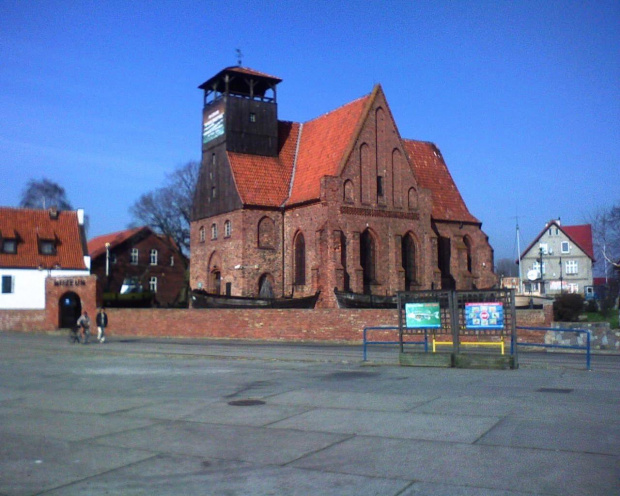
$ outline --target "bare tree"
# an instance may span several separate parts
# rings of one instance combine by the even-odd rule
[[[620,201],[610,208],[597,210],[594,214],[590,215],[588,221],[592,226],[594,247],[598,259],[602,258],[607,266],[612,269],[616,269],[620,268]]]
[[[503,258],[498,260],[496,264],[495,273],[500,276],[507,277],[514,277],[518,276],[518,266],[513,259]]]
[[[165,186],[142,195],[130,208],[130,212],[134,220],[132,225],[147,225],[157,233],[165,235],[174,241],[181,251],[186,265],[189,254],[191,213],[193,196],[197,181],[200,168],[200,162],[191,161],[184,165],[179,167],[166,177]]]
[[[56,183],[45,178],[39,180],[30,179],[22,193],[20,207],[25,208],[43,209],[55,207],[59,210],[74,210],[67,198],[65,189]]]

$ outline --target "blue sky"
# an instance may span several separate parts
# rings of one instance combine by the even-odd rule
[[[157,188],[176,167],[200,158],[202,94],[196,87],[226,66],[236,65],[235,48],[243,52],[243,65],[284,79],[277,89],[280,119],[305,122],[370,92],[375,84],[381,83],[402,137],[436,142],[471,212],[481,220],[498,259],[515,256],[515,216],[527,245],[551,218],[561,217],[564,225],[585,223],[592,212],[620,202],[620,11],[619,1],[356,1],[352,2],[208,1],[0,1],[0,205],[16,206],[27,180],[46,177],[64,186],[72,205],[85,209],[90,218],[90,237],[123,229],[130,223],[129,207],[144,193]]]

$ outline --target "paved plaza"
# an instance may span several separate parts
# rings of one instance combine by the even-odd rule
[[[26,334],[1,332],[0,341],[0,496],[35,495],[372,495],[433,496],[620,495],[620,356],[594,356],[588,372],[582,355],[521,354],[520,370],[469,370],[398,367],[395,348],[370,350],[371,363],[362,363],[361,347],[253,343],[224,341],[125,339],[111,337],[107,344],[71,345],[62,334]]]

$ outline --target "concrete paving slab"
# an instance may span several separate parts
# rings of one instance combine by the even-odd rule
[[[134,397],[112,398],[108,395],[102,396],[97,392],[92,390],[86,393],[73,391],[51,392],[43,391],[35,396],[30,396],[4,402],[2,406],[10,408],[18,408],[23,409],[34,408],[59,412],[102,414],[125,410],[147,405],[153,403],[152,398],[145,398],[143,399]]]
[[[493,416],[502,417],[512,413],[519,408],[521,402],[516,399],[507,398],[489,397],[454,396],[456,397],[444,397],[433,399],[411,410],[416,413],[425,413],[437,415],[481,416]]]
[[[152,454],[139,451],[61,441],[44,436],[34,436],[23,434],[16,435],[0,432],[0,494],[15,496],[39,494],[44,491],[102,474],[119,467],[149,458]]]
[[[207,460],[199,458],[173,457],[161,455],[151,459],[67,486],[55,491],[45,492],[46,496],[100,496],[112,494],[121,494],[125,496],[166,496],[180,494],[187,496],[211,494],[224,495],[291,495],[306,496],[312,494],[331,496],[397,495],[411,483],[407,481],[346,475],[311,471],[286,467],[262,467],[243,462],[223,460]]]
[[[395,438],[435,440],[453,442],[473,443],[501,420],[497,417],[462,417],[396,412],[384,412],[334,409],[317,409],[273,424],[269,427],[275,429],[296,429],[304,431],[308,431],[377,436]]]
[[[433,396],[415,395],[407,396],[391,394],[340,392],[316,389],[306,389],[302,390],[292,391],[267,398],[270,403],[296,405],[303,405],[315,407],[354,409],[363,409],[371,411],[407,411],[433,399]]]
[[[609,456],[583,453],[560,452],[545,450],[473,445],[357,436],[295,462],[291,466],[316,470],[325,470],[339,473],[407,479],[424,482],[476,487],[509,491],[531,492],[541,495],[574,496],[598,496],[618,494],[618,458]]]
[[[535,493],[506,490],[491,489],[482,487],[460,486],[419,482],[415,482],[407,489],[397,496],[535,496]]]
[[[496,425],[479,440],[477,444],[501,446],[513,446],[554,450],[592,453],[614,455],[620,455],[620,421],[613,418],[606,419],[604,429],[601,429],[600,419],[592,419],[588,421],[571,419],[566,417],[559,417],[551,419],[522,419],[506,418]]]
[[[92,415],[87,415],[79,413],[52,412],[45,410],[23,409],[16,408],[0,407],[0,434],[29,435],[36,435],[66,441],[75,441],[84,440],[103,435],[146,426],[154,423],[150,419],[130,418],[117,418],[108,416]]]
[[[315,433],[311,436],[302,431],[282,430],[275,431],[263,428],[210,424],[194,422],[167,422],[140,429],[98,438],[95,442],[104,445],[148,450],[157,453],[198,456],[210,458],[247,461],[264,465],[277,464],[286,464],[310,453],[324,449],[349,437],[345,435]]]
[[[210,423],[232,425],[259,426],[264,426],[308,411],[308,407],[281,405],[267,403],[253,406],[236,406],[223,402],[211,404],[203,408],[195,410],[192,414],[188,415],[184,420],[205,423]],[[252,398],[238,399],[235,401],[256,401]]]

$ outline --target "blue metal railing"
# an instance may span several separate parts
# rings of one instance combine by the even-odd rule
[[[367,361],[367,349],[369,345],[388,345],[393,344],[400,345],[400,341],[368,341],[368,331],[399,331],[399,326],[377,326],[375,327],[365,327],[363,330],[363,361]],[[403,345],[424,345],[424,351],[428,352],[428,336],[425,330],[424,341],[404,341]]]
[[[511,339],[511,355],[514,351],[514,346],[526,346],[550,348],[585,350],[586,352],[586,366],[587,370],[591,370],[591,331],[581,329],[559,328],[531,327],[523,327],[517,326],[516,331],[521,330],[545,332],[567,333],[586,334],[586,346],[553,344],[543,343],[519,342],[515,343]]]

